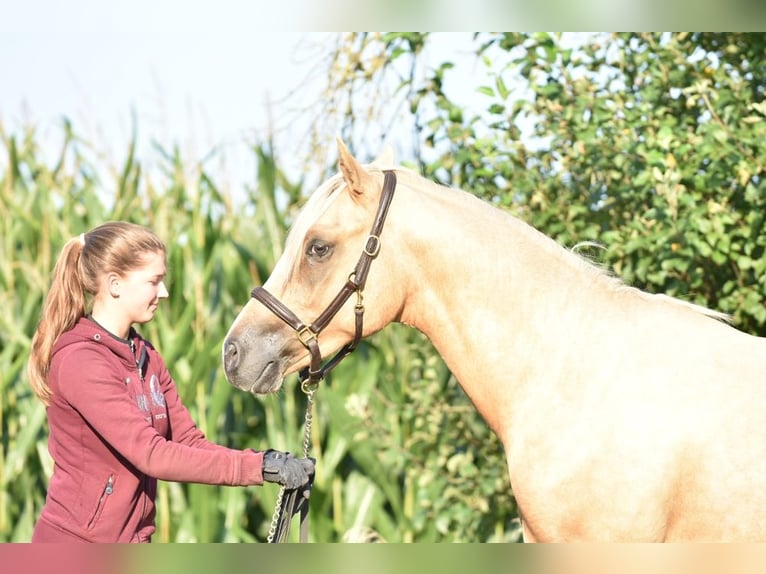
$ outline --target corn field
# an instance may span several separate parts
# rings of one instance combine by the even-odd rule
[[[45,161],[34,127],[10,134],[0,125],[0,418],[0,542],[27,542],[44,501],[53,463],[47,451],[47,426],[44,407],[34,398],[25,376],[28,349],[57,254],[66,240],[105,221],[119,218],[152,227],[168,245],[169,296],[152,322],[138,328],[160,350],[195,421],[210,440],[235,448],[300,450],[306,399],[293,379],[275,396],[255,397],[232,388],[224,378],[219,356],[224,335],[252,288],[265,280],[280,252],[290,220],[308,191],[287,180],[268,144],[253,146],[259,169],[240,200],[219,189],[202,162],[173,150],[155,148],[156,167],[147,170],[132,146],[121,165],[109,165],[66,123],[57,159]],[[519,537],[515,509],[501,447],[427,341],[417,332],[394,324],[368,340],[321,385],[316,395],[310,454],[317,458],[317,475],[311,499],[310,540],[317,542],[413,542],[512,541]],[[278,491],[276,485],[242,488],[160,482],[155,542],[264,542]],[[297,539],[297,523],[290,537]]]

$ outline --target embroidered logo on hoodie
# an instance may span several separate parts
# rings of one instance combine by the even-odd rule
[[[164,395],[160,387],[158,379],[156,375],[152,374],[149,384],[150,391],[153,402],[155,406],[161,407],[165,407],[165,400]]]

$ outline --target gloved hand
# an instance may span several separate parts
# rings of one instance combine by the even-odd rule
[[[315,463],[315,459],[311,458],[296,459],[291,453],[278,451],[270,449],[264,452],[263,461],[263,477],[264,481],[276,483],[284,486],[288,489],[295,489],[307,484],[314,473]]]

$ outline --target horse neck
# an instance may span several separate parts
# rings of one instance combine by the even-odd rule
[[[401,250],[411,256],[409,290],[400,321],[420,330],[430,339],[462,386],[489,424],[501,438],[506,430],[503,426],[513,408],[511,398],[522,395],[524,385],[532,385],[542,376],[538,359],[545,356],[544,362],[554,361],[557,353],[567,352],[573,346],[561,342],[583,326],[594,284],[605,278],[600,272],[525,223],[459,190],[427,187],[425,192],[411,191],[401,211],[408,220],[406,238]]]

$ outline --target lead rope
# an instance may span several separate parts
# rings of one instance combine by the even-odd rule
[[[313,418],[313,414],[314,394],[317,388],[317,384],[309,385],[307,380],[301,383],[301,389],[307,397],[307,406],[304,421],[303,452],[303,457],[307,458],[310,450],[311,440],[311,433]],[[275,507],[267,539],[267,543],[273,543],[275,534],[280,523],[284,520],[290,521],[293,516],[283,517],[282,514],[283,504],[286,491],[286,486],[281,486],[275,505]],[[305,530],[302,528],[302,536]]]

